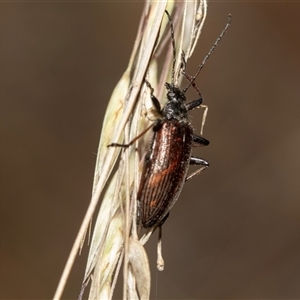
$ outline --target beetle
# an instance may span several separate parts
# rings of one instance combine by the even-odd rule
[[[153,94],[153,90],[151,90],[151,98],[155,105],[162,118],[155,121],[153,128],[153,137],[148,151],[146,155],[137,196],[138,204],[138,218],[144,228],[155,227],[162,225],[179,196],[186,180],[190,179],[187,175],[190,164],[202,166],[199,173],[208,167],[209,163],[205,160],[191,155],[192,146],[206,146],[210,142],[201,136],[196,135],[189,121],[188,112],[191,110],[200,106],[202,102],[202,98],[186,103],[185,93],[172,83],[166,83],[168,103],[161,109],[158,101]]]
[[[173,49],[173,62],[171,83],[164,83],[167,90],[167,102],[162,109],[160,103],[154,95],[154,90],[149,82],[145,78],[145,83],[151,92],[150,95],[153,105],[160,116],[153,124],[128,144],[121,144],[113,143],[108,146],[116,146],[127,147],[131,145],[152,126],[153,134],[150,145],[146,154],[137,195],[138,209],[138,218],[137,223],[142,225],[145,228],[154,228],[161,227],[167,218],[170,211],[176,202],[186,181],[199,174],[209,166],[209,162],[201,158],[192,156],[192,147],[199,146],[207,146],[210,142],[203,137],[194,133],[194,130],[189,120],[189,111],[202,106],[203,98],[194,81],[208,59],[227,30],[231,22],[231,17],[229,14],[229,21],[219,37],[204,59],[202,63],[198,68],[196,75],[192,77],[185,72],[186,66],[185,54],[182,52],[181,73],[189,82],[188,86],[181,90],[175,83],[174,76],[175,72],[176,52],[173,24],[169,13],[166,11],[169,20],[171,31],[171,37]],[[185,94],[190,86],[193,86],[200,98],[186,103]],[[187,175],[190,165],[197,165],[201,167],[190,175]]]

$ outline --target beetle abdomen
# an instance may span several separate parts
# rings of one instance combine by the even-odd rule
[[[163,120],[154,133],[151,145],[145,160],[139,189],[137,197],[139,204],[139,220],[145,228],[154,226],[158,226],[169,212],[176,201],[181,191],[187,175],[191,153],[192,138],[193,130],[189,123],[176,120]]]

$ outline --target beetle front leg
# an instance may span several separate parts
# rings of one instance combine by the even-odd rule
[[[186,107],[188,111],[192,110],[200,106],[203,106],[201,105],[203,101],[202,96],[201,98],[191,101],[186,104]]]
[[[186,104],[186,107],[188,111],[192,110],[196,108],[200,107],[204,109],[202,120],[201,129],[200,133],[203,134],[203,130],[206,120],[208,112],[208,106],[202,104],[203,100],[202,96],[200,96],[200,98],[196,100],[194,100]]]
[[[147,79],[144,79],[145,82],[147,86],[150,90],[150,95],[152,102],[152,103],[156,110],[161,116],[162,112],[162,111],[160,103],[156,97],[154,95],[154,90],[150,83]]]

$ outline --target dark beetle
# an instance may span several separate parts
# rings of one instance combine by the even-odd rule
[[[228,16],[228,22],[221,34],[208,53],[199,67],[194,77],[192,77],[185,72],[186,66],[185,54],[182,52],[181,72],[189,82],[188,86],[182,90],[174,84],[174,70],[176,58],[176,52],[173,25],[169,13],[166,11],[169,20],[171,31],[171,37],[173,49],[173,60],[172,79],[171,83],[166,83],[168,101],[162,110],[159,101],[153,94],[153,89],[148,81],[146,81],[147,86],[151,89],[151,99],[161,118],[155,121],[153,129],[154,133],[150,147],[146,156],[142,173],[137,197],[138,203],[138,222],[145,228],[161,226],[168,216],[170,211],[177,200],[186,181],[207,168],[209,164],[206,160],[191,156],[191,150],[193,146],[205,146],[209,144],[209,141],[202,137],[195,134],[189,120],[188,112],[202,105],[203,97],[194,82],[206,62],[227,30],[231,22],[231,15]],[[192,85],[199,95],[199,99],[186,103],[185,91]],[[202,166],[197,171],[187,176],[189,165],[197,165]]]
[[[201,169],[194,173],[192,176],[198,174],[204,169],[208,167],[209,163],[202,159],[191,156],[191,150],[192,146],[204,146],[209,144],[209,141],[200,136],[194,135],[192,127],[188,119],[188,111],[200,106],[202,102],[202,98],[185,104],[186,99],[183,91],[182,91],[172,83],[166,83],[166,87],[168,91],[167,96],[168,101],[162,110],[160,107],[159,102],[155,97],[151,87],[151,98],[162,118],[155,121],[153,129],[154,133],[150,147],[146,156],[137,197],[139,222],[146,228],[151,227],[156,227],[162,225],[171,209],[177,200],[187,178],[188,169],[190,164],[201,165]]]
[[[153,134],[152,141],[146,155],[137,196],[138,206],[138,221],[144,228],[159,227],[163,224],[168,216],[171,209],[177,200],[185,182],[189,179],[205,170],[210,165],[206,160],[192,156],[191,151],[193,146],[206,146],[210,142],[201,136],[196,135],[189,121],[188,112],[200,106],[203,100],[202,95],[195,84],[195,80],[206,62],[227,30],[231,22],[231,15],[228,16],[228,22],[221,34],[208,53],[199,67],[194,77],[192,77],[185,72],[186,66],[185,56],[182,52],[181,73],[189,82],[188,86],[181,90],[174,82],[174,70],[176,59],[176,54],[173,25],[169,13],[166,11],[169,20],[171,31],[171,37],[173,48],[173,58],[172,78],[171,83],[166,83],[168,101],[162,109],[158,100],[153,93],[154,91],[149,82],[145,80],[146,85],[151,89],[151,97],[153,104],[161,118],[156,120],[152,126],[148,128],[142,133],[128,144],[120,144],[114,143],[109,146],[116,146],[127,147],[131,145],[150,128],[153,127]],[[186,99],[185,94],[190,86],[193,86],[199,96],[199,99],[186,103]],[[189,165],[198,165],[202,167],[187,177]]]

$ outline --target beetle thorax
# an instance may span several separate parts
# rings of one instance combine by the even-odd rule
[[[187,111],[185,103],[184,103],[186,99],[184,93],[178,88],[168,83],[167,82],[166,86],[168,90],[167,96],[168,100],[163,109],[163,115],[166,119],[170,120],[175,119],[179,121],[187,121],[188,119],[188,111]]]

